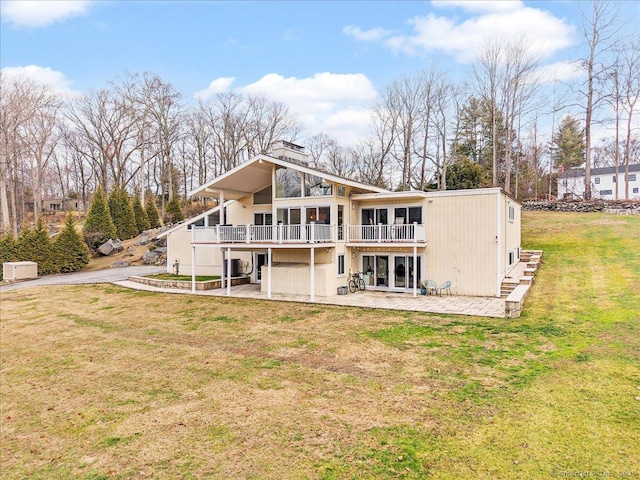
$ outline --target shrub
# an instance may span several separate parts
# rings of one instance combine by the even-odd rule
[[[108,240],[116,238],[116,229],[111,216],[107,200],[103,190],[99,187],[95,193],[86,218],[83,229],[83,235],[85,242],[91,249],[95,249]]]

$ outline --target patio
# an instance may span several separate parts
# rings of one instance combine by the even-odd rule
[[[447,314],[466,315],[505,318],[505,300],[501,298],[485,297],[445,296],[419,296],[415,298],[409,293],[404,293],[373,291],[359,291],[355,293],[325,297],[316,296],[313,302],[305,295],[293,295],[273,294],[271,300],[355,307],[424,312],[440,314]],[[251,298],[267,301],[267,294],[260,291],[260,285],[252,284],[234,286],[231,290],[229,297],[242,298]],[[167,288],[154,287],[127,280],[114,283],[124,287],[140,290],[182,294],[195,294],[189,291]],[[227,297],[227,289],[216,289],[204,291],[199,291],[194,295],[203,295]]]

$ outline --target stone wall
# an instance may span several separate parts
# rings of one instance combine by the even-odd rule
[[[617,214],[625,214],[640,215],[640,201],[614,201],[595,200],[591,201],[577,201],[569,202],[565,201],[545,202],[524,202],[521,208],[526,211],[532,211],[536,210],[541,211],[574,212],[601,212]]]

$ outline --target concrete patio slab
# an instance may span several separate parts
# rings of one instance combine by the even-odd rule
[[[272,294],[272,300],[331,305],[433,313],[479,316],[499,318],[505,318],[505,299],[489,297],[439,296],[419,296],[414,298],[411,294],[405,293],[370,291],[357,291],[359,292],[327,297],[316,297],[312,303],[307,295],[292,295]],[[168,293],[227,297],[227,289],[218,289],[196,292],[174,289],[154,287],[126,280],[113,282],[124,287],[141,290]],[[232,287],[230,297],[239,298],[249,298],[268,301],[266,293],[261,292],[260,285],[246,284]]]

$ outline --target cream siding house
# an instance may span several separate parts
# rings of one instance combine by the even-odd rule
[[[497,188],[436,192],[394,192],[346,179],[310,168],[302,147],[284,142],[269,155],[259,155],[189,193],[193,196],[215,197],[224,210],[218,206],[167,231],[168,271],[177,258],[180,262],[180,271],[187,274],[227,276],[227,272],[248,276],[253,283],[259,283],[269,299],[272,293],[330,296],[336,295],[338,288],[347,284],[350,272],[362,272],[367,289],[418,294],[422,280],[430,279],[440,283],[451,281],[453,294],[500,297],[500,284],[520,258],[520,205]]]

